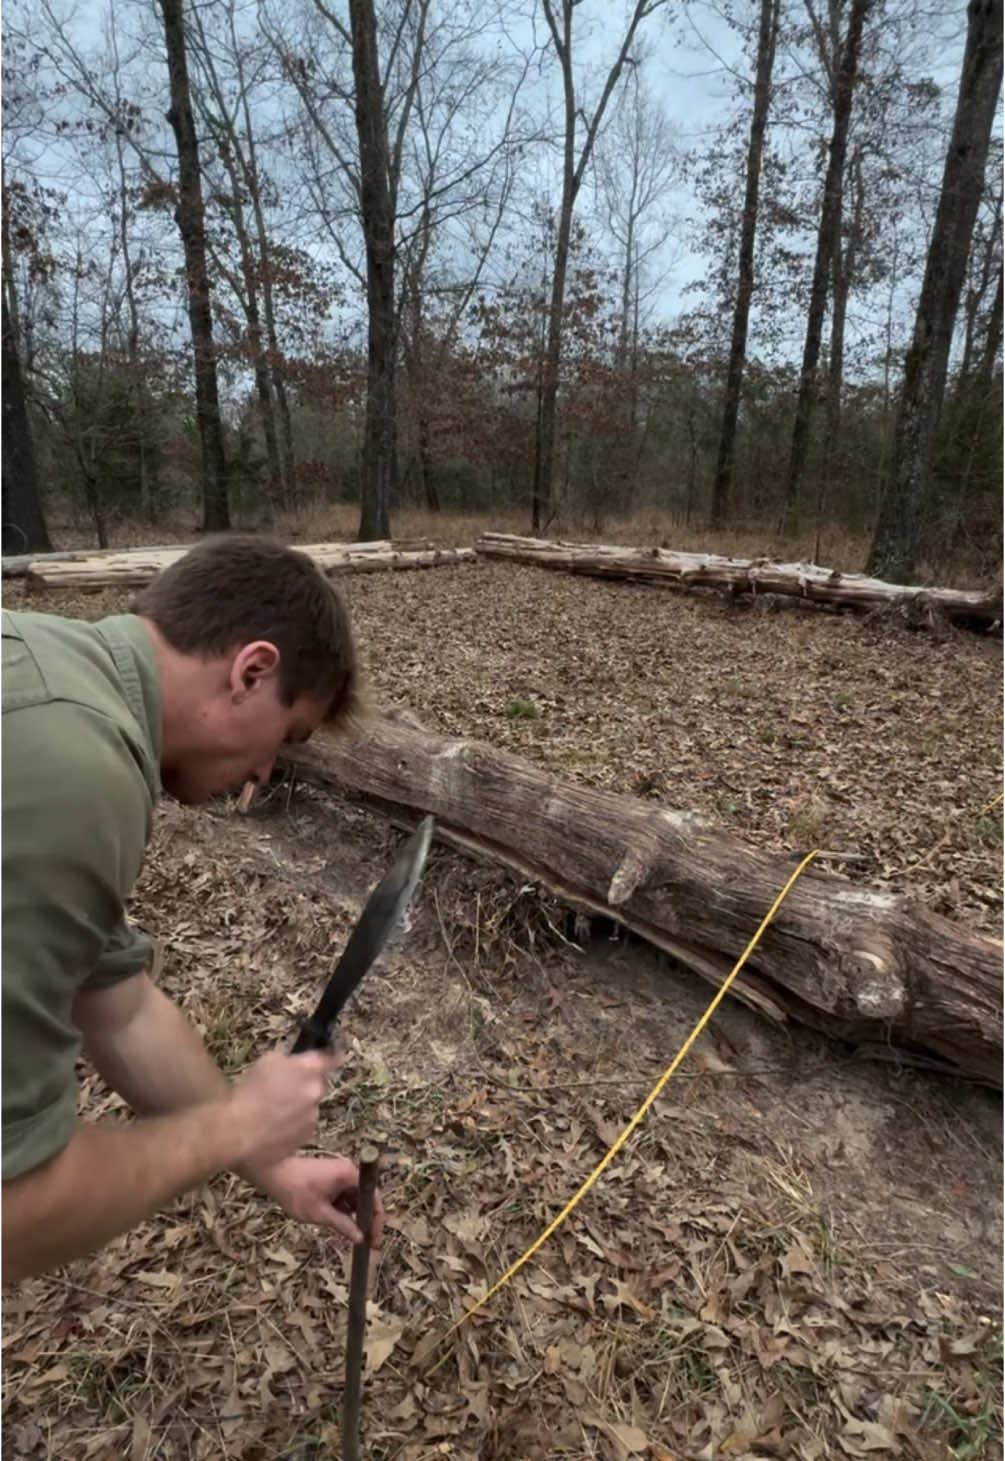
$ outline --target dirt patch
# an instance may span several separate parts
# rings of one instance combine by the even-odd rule
[[[678,1049],[709,1000],[705,985],[661,955],[620,938],[571,947],[556,909],[497,872],[434,849],[409,930],[360,989],[343,1022],[349,1055],[326,1111],[325,1148],[352,1152],[376,1137],[392,1224],[375,1277],[363,1432],[372,1458],[528,1461],[862,1456],[1000,1458],[1001,1100],[941,1076],[865,1063],[808,1030],[778,1029],[729,1001],[602,1179],[512,1281],[446,1343],[448,1327],[522,1254],[596,1166]],[[954,634],[949,645],[840,618],[750,614],[622,586],[587,585],[509,566],[354,581],[351,594],[373,681],[442,730],[482,735],[600,783],[630,790],[639,776],[662,776],[646,795],[716,813],[752,843],[799,846],[780,811],[827,786],[828,833],[871,853],[862,878],[883,884],[893,854],[915,862],[949,829],[950,835],[910,884],[954,903],[955,915],[997,927],[997,845],[964,815],[997,777],[1000,671],[994,646]],[[5,1444],[21,1457],[314,1459],[337,1455],[348,1263],[346,1252],[284,1217],[234,1179],[219,1179],[89,1260],[5,1295]],[[168,946],[163,978],[229,1070],[290,1035],[315,1000],[364,898],[400,840],[400,832],[339,798],[280,782],[247,819],[224,804],[196,813],[165,804],[133,911]],[[854,726],[822,694],[825,654],[838,659],[845,694],[873,710]],[[755,732],[770,712],[813,742],[780,756]],[[88,1114],[114,1117],[120,1106],[85,1069],[81,1101]],[[741,712],[725,682],[736,676],[755,685]],[[534,701],[536,717],[506,714],[513,699]],[[930,758],[914,743],[935,736]]]

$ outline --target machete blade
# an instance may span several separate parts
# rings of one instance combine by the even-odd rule
[[[383,949],[409,902],[422,873],[431,843],[434,821],[428,815],[402,848],[391,867],[371,894],[354,928],[313,1014],[302,1026],[291,1053],[329,1048],[334,1024],[345,1004]]]

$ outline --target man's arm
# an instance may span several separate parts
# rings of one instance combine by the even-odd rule
[[[74,1004],[74,1020],[83,1034],[85,1050],[105,1081],[141,1115],[159,1116],[223,1097],[230,1088],[185,1014],[143,973],[106,988],[81,993]],[[361,1232],[344,1209],[354,1208],[358,1191],[358,1170],[353,1162],[339,1157],[288,1157],[276,1163],[256,1156],[228,1163],[237,1174],[275,1199],[291,1216],[334,1229],[357,1243]],[[385,1214],[378,1195],[371,1241],[379,1247]]]
[[[117,1092],[141,1117],[162,1115],[228,1096],[230,1084],[208,1053],[197,1032],[180,1008],[153,983],[146,972],[137,974],[108,987],[79,993],[73,1008],[73,1020],[82,1033],[85,1052],[108,1086]]]
[[[143,1120],[129,1126],[81,1125],[65,1148],[52,1159],[2,1184],[3,1282],[14,1281],[44,1271],[89,1252],[148,1217],[162,1205],[221,1170],[245,1163],[279,1163],[313,1136],[319,1107],[333,1062],[332,1057],[316,1052],[294,1059],[274,1051],[257,1062],[234,1087],[172,1115]]]

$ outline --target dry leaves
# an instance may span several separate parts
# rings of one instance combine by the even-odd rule
[[[729,1006],[598,1186],[511,1284],[445,1343],[444,1334],[539,1233],[601,1157],[708,1001],[706,991],[655,956],[617,942],[580,957],[548,930],[532,892],[436,851],[408,938],[364,984],[346,1014],[347,1061],[325,1112],[325,1147],[349,1152],[377,1136],[390,1225],[372,1280],[362,1432],[371,1461],[706,1461],[871,1457],[1000,1459],[1000,1114],[993,1097],[912,1073],[862,1067],[805,1030],[792,1035]],[[996,646],[960,635],[941,642],[826,615],[776,614],[498,565],[464,574],[390,575],[349,584],[373,679],[440,729],[484,735],[562,771],[702,810],[750,840],[801,846],[804,835],[868,855],[848,871],[874,882],[952,832],[912,887],[992,929],[997,919],[997,850],[965,816],[997,774],[999,675]],[[338,1455],[349,1255],[223,1177],[93,1258],[4,1294],[4,1443],[13,1457],[133,1461],[314,1461]],[[134,912],[168,943],[163,979],[230,1071],[286,1038],[315,996],[398,835],[367,813],[306,788],[282,789],[248,819],[164,806]],[[88,1113],[117,1119],[117,1105],[85,1070],[81,1098]],[[537,717],[506,717],[515,697],[535,702]]]

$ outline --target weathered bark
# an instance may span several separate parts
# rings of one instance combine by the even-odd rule
[[[394,488],[395,437],[395,400],[394,379],[396,344],[394,269],[394,216],[389,179],[390,163],[385,106],[378,65],[376,17],[372,0],[349,0],[355,91],[355,111],[360,159],[360,206],[365,240],[368,317],[368,383],[364,437],[360,537],[361,542],[389,536],[389,511]]]
[[[638,799],[559,780],[529,763],[485,744],[428,733],[406,714],[374,715],[353,737],[322,739],[283,752],[282,760],[305,776],[336,785],[384,806],[434,814],[438,837],[491,858],[551,890],[573,908],[606,915],[674,956],[713,985],[722,983],[795,866],[796,858],[766,854],[738,843],[695,815],[659,807]],[[739,997],[775,1019],[794,1018],[843,1040],[931,1057],[957,1072],[1000,1086],[1002,1069],[1001,945],[902,898],[863,888],[811,866],[797,882],[732,987]]]
[[[149,582],[163,569],[183,556],[188,550],[187,545],[162,549],[115,550],[102,554],[55,554],[50,557],[29,558],[25,567],[25,555],[4,562],[4,576],[14,576],[19,572],[36,584],[54,588],[139,587]],[[475,555],[472,549],[397,545],[385,541],[372,543],[296,545],[297,549],[311,557],[328,574],[353,573],[411,569],[475,562]]]
[[[848,26],[834,88],[834,116],[822,202],[802,364],[799,384],[783,510],[783,526],[789,526],[797,502],[807,455],[823,323],[827,302],[828,280],[835,251],[839,244],[842,190],[847,142],[864,22],[872,0],[852,0]]]
[[[738,281],[724,399],[717,464],[712,493],[711,522],[713,529],[721,529],[727,522],[735,452],[735,447],[750,311],[754,285],[754,251],[758,212],[762,154],[771,96],[771,84],[779,21],[779,0],[761,0],[760,23],[752,120],[747,156],[745,193],[738,266]]]
[[[171,98],[171,104],[167,116],[175,135],[179,166],[178,202],[175,217],[182,239],[185,262],[189,320],[193,345],[197,416],[202,457],[203,531],[210,532],[224,531],[230,527],[227,488],[227,469],[219,404],[212,327],[212,314],[198,148],[190,96],[185,44],[183,0],[159,0],[163,16]]]
[[[26,550],[49,551],[51,547],[41,502],[30,422],[14,322],[9,314],[7,291],[5,287],[2,293],[2,451],[2,545],[4,553],[18,553]]]
[[[972,0],[968,7],[968,29],[955,117],[910,348],[907,353],[891,456],[879,516],[867,570],[901,581],[913,574],[920,546],[923,504],[931,473],[953,332],[984,178],[989,145],[1002,77],[1003,14],[1001,0]]]
[[[912,611],[912,621],[924,625],[927,616],[942,614],[970,625],[990,626],[1002,622],[1002,590],[990,592],[891,584],[860,574],[842,573],[812,564],[786,564],[764,559],[748,560],[710,554],[680,552],[666,549],[555,542],[489,532],[478,539],[474,547],[479,555],[500,557],[588,575],[643,581],[656,585],[724,589],[732,595],[780,594],[812,602],[869,610],[898,604]]]

